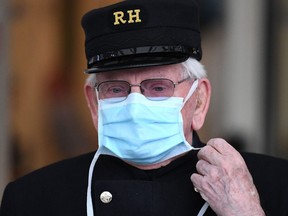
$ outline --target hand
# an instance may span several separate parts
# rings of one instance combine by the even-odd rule
[[[194,173],[191,177],[193,184],[204,200],[208,202],[210,206],[218,216],[259,216],[265,215],[261,207],[258,193],[255,186],[251,175],[249,172],[244,160],[236,150],[223,139],[211,139],[198,153],[198,158],[199,160],[196,166],[198,173]]]

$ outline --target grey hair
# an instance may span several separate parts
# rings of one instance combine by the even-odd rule
[[[208,77],[207,76],[207,73],[205,69],[203,64],[200,63],[200,62],[193,58],[188,58],[186,61],[181,63],[181,64],[184,69],[183,74],[183,78],[187,77],[199,79]]]
[[[181,63],[181,65],[183,68],[183,78],[189,77],[198,79],[205,78],[207,77],[207,73],[205,69],[203,64],[200,63],[200,62],[193,58],[188,58],[186,61]],[[96,83],[96,73],[94,74],[90,74],[87,79],[86,82],[89,83],[94,86]]]
[[[92,86],[95,86],[97,81],[96,78],[96,73],[91,73],[93,74],[89,74],[88,78],[86,79],[86,83]]]

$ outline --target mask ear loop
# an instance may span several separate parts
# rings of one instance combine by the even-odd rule
[[[183,103],[181,108],[182,110],[185,104],[190,98],[194,93],[198,86],[199,80],[197,79],[195,79],[191,87],[190,88],[190,89],[186,96],[183,100]],[[193,147],[193,145],[189,144],[188,144],[187,140],[186,142],[186,146],[187,145],[191,146],[193,150],[198,150],[202,148],[200,148]],[[182,134],[185,139],[184,133],[183,131],[183,134]],[[182,118],[183,120],[183,117]]]
[[[209,206],[209,205],[206,201],[200,210],[197,216],[203,216],[207,210]]]
[[[184,106],[187,101],[194,93],[197,87],[198,87],[199,81],[197,78],[193,83],[187,95],[184,100],[183,105]],[[209,205],[206,201],[204,204],[197,215],[198,216],[203,216],[207,210],[209,206]],[[201,149],[199,148],[194,148],[197,149]]]
[[[183,105],[182,108],[188,100],[194,93],[197,87],[198,87],[199,81],[197,78],[193,83],[188,93],[184,99],[183,104]]]
[[[92,199],[91,192],[92,194],[92,181],[94,168],[97,161],[99,157],[102,152],[102,149],[100,145],[98,148],[98,149],[95,154],[89,168],[88,179],[87,193],[86,206],[87,216],[94,216],[93,204]],[[98,89],[95,89],[96,97],[98,103],[99,105],[99,94],[97,90]],[[98,113],[98,117],[99,119],[99,115]],[[99,108],[98,111],[99,113]],[[99,141],[98,143],[100,143]]]
[[[94,213],[93,206],[91,193],[92,193],[91,187],[92,189],[92,180],[94,167],[101,152],[100,147],[95,154],[93,159],[90,165],[89,170],[88,178],[87,195],[86,204],[87,216],[94,216]]]

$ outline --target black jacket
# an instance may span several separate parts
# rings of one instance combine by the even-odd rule
[[[102,155],[98,160],[94,169],[92,190],[92,194],[95,216],[157,216],[190,216],[197,215],[204,202],[198,193],[196,193],[190,179],[191,174],[195,171],[195,165],[197,161],[197,151],[191,151],[186,155],[174,161],[167,166],[155,170],[145,171],[132,167],[123,162],[117,158]],[[86,196],[88,173],[88,169],[94,154],[90,153],[73,159],[66,160],[36,171],[17,180],[9,184],[5,190],[0,211],[0,216],[58,216],[82,216],[86,215]],[[288,216],[288,161],[261,155],[246,153],[242,153],[244,158],[253,177],[260,196],[262,205],[267,215],[278,216]],[[109,191],[113,197],[111,202],[106,204],[101,201],[99,197],[103,191]],[[215,213],[209,208],[205,215],[215,215]]]

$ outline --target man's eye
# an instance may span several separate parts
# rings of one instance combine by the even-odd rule
[[[117,94],[118,93],[119,93],[123,92],[123,88],[119,88],[113,87],[115,88],[111,88],[109,91],[109,92]]]
[[[154,87],[150,90],[160,92],[165,90],[166,88],[163,86],[156,86]]]
[[[106,93],[105,92],[106,97],[121,97],[126,96],[128,92],[127,87],[128,86],[120,85],[110,85],[109,87],[108,85],[105,91]]]

